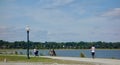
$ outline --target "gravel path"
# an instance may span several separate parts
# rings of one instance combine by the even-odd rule
[[[27,63],[29,62],[10,62],[4,63],[6,62],[0,62],[0,65],[102,65],[100,64],[64,64],[52,63],[53,64],[45,63],[33,62]]]
[[[97,64],[95,65],[99,64],[97,65],[120,65],[120,60],[116,59],[110,59],[96,58],[94,59],[90,58],[86,58],[72,57],[56,57],[46,56],[42,56],[45,57],[55,59],[68,60],[81,61],[88,62],[92,62]]]

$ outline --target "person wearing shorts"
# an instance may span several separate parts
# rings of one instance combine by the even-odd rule
[[[94,44],[91,48],[91,53],[93,60],[95,57],[95,49]]]

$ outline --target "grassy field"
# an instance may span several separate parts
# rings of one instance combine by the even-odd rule
[[[4,62],[5,58],[7,61],[8,62],[39,62],[47,64],[51,64],[55,63],[62,64],[76,64],[89,65],[95,65],[93,63],[83,62],[74,61],[64,60],[59,60],[47,58],[39,57],[30,57],[30,59],[26,59],[28,58],[24,56],[12,55],[0,55],[0,62]]]

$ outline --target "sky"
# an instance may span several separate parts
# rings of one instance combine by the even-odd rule
[[[120,0],[0,0],[0,40],[13,41],[26,41],[26,34],[27,34],[25,29],[28,24],[30,28],[30,41],[43,42],[47,41],[52,42],[77,42],[81,41],[90,42],[94,41],[94,42],[98,41],[113,42],[120,42]]]

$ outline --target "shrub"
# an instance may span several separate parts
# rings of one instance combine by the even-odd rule
[[[15,54],[18,55],[18,52],[16,51],[15,50]]]
[[[80,55],[80,57],[84,58],[85,57],[84,53],[81,52]]]

